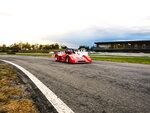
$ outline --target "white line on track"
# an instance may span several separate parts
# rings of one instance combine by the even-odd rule
[[[32,81],[39,89],[45,96],[52,105],[54,106],[58,113],[74,113],[63,101],[59,98],[45,85],[38,79],[32,74],[28,71],[22,67],[16,64],[6,60],[1,60],[0,58],[0,60],[13,65],[15,66],[27,75]]]

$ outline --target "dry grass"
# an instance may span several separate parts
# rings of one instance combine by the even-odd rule
[[[24,92],[20,89],[15,88],[14,85],[12,87],[12,84],[15,84],[17,85],[18,80],[16,72],[11,69],[11,68],[4,64],[0,64],[0,113],[39,113],[39,112],[35,107],[33,104],[32,100],[28,99],[30,94],[24,94]]]
[[[5,104],[0,108],[0,112],[3,113],[37,113],[37,111],[33,105],[31,100],[27,99],[24,99],[20,100],[10,100],[5,106]]]

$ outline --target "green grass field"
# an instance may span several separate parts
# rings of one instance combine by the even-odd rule
[[[105,61],[120,62],[134,63],[149,64],[150,64],[150,57],[145,57],[141,56],[143,57],[137,56],[103,56],[99,57],[97,56],[95,57],[91,56],[91,59],[94,60]]]
[[[47,57],[51,57],[51,55],[46,55],[38,54],[40,55],[32,54],[16,54],[14,55],[26,56],[34,56]]]
[[[92,60],[105,61],[120,62],[135,63],[146,64],[150,64],[150,57],[142,56],[119,56],[108,55],[104,56],[91,56],[91,58]],[[0,55],[13,55],[28,56],[32,56],[47,57],[51,57],[51,55],[47,54],[12,54],[0,53]]]
[[[13,55],[26,56],[33,56],[46,57],[51,57],[51,55],[47,54],[47,55],[40,53],[42,54],[18,54],[20,53],[14,54],[10,54],[4,53],[0,53],[0,55]]]

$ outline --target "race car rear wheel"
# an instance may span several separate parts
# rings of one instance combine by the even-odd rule
[[[55,59],[57,62],[57,55],[55,55]]]
[[[68,55],[66,58],[66,63],[70,63],[70,60]]]

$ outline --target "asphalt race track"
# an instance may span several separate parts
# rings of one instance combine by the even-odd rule
[[[134,113],[150,113],[150,65],[141,64],[121,63],[111,62],[99,61],[95,61],[91,64],[70,64],[58,62],[51,58],[43,57],[20,56],[0,55],[0,59],[7,60],[17,64],[23,67],[29,71],[33,74],[47,86],[76,113]]]

